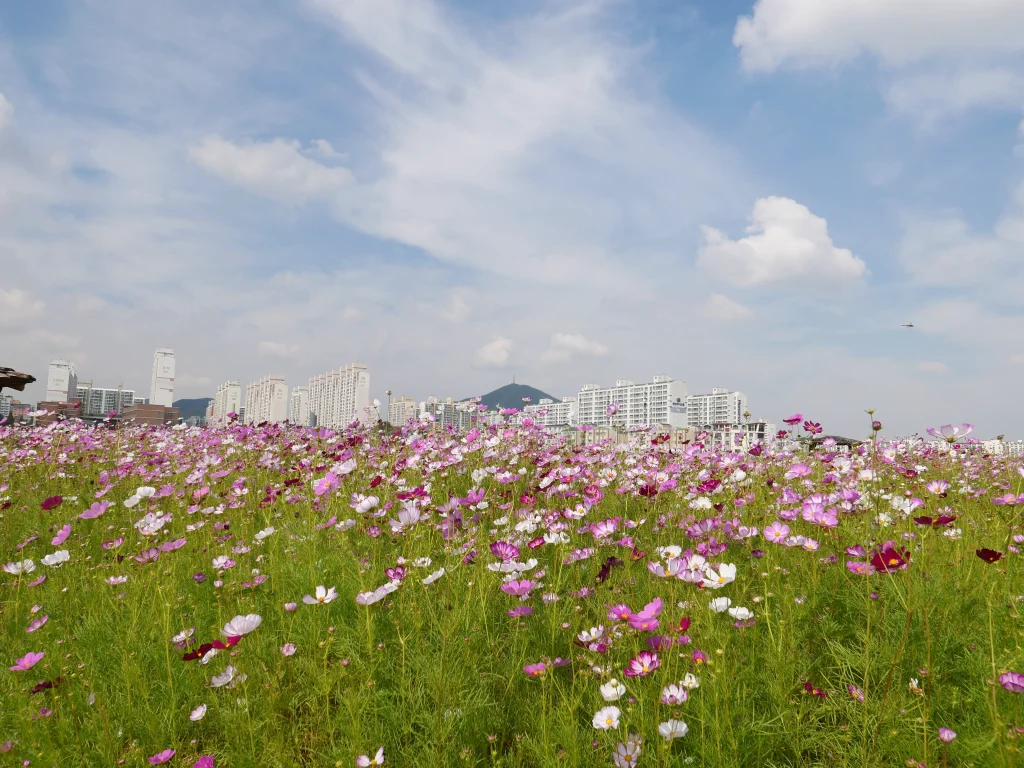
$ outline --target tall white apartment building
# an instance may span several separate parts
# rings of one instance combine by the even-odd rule
[[[151,382],[150,399],[150,404],[171,407],[173,403],[174,395],[175,361],[173,350],[168,348],[158,348],[154,354]]]
[[[248,385],[246,389],[245,424],[259,424],[265,422],[275,423],[284,422],[288,417],[288,389],[283,375],[269,375]]]
[[[746,413],[748,404],[747,396],[743,392],[730,391],[724,388],[714,388],[710,394],[691,395],[687,398],[686,405],[687,425],[700,429],[718,425],[741,425],[747,421]]]
[[[598,385],[585,385],[576,399],[577,424],[584,425],[626,427],[665,425],[676,427],[686,427],[687,383],[669,376],[657,375],[651,382],[637,383],[630,380],[618,380],[614,387],[603,388]],[[611,405],[616,406],[614,414],[609,415],[608,411]]]
[[[335,429],[344,427],[357,419],[367,424],[371,417],[366,412],[371,403],[369,390],[370,378],[368,367],[360,362],[349,365],[309,379],[309,419],[314,425]]]
[[[94,387],[91,381],[79,381],[78,383],[75,397],[82,402],[82,416],[100,416],[104,417],[109,413],[114,412],[120,414],[126,408],[134,404],[136,399],[134,390],[119,388],[112,388]]]
[[[13,400],[13,395],[6,395],[0,392],[0,419],[8,417],[10,413]]]
[[[241,391],[241,384],[237,381],[228,381],[218,386],[213,402],[213,407],[208,424],[213,425],[222,425],[228,423],[228,414],[234,413],[237,415],[242,405]]]
[[[422,418],[429,415],[433,417],[433,423],[440,427],[454,426],[456,419],[456,407],[453,398],[448,398],[444,400],[439,400],[435,397],[431,397],[426,401],[419,403],[419,417]]]
[[[416,418],[417,412],[417,406],[415,402],[412,398],[405,396],[400,396],[391,401],[388,412],[388,421],[391,425],[399,427],[403,426],[410,420]]]
[[[66,360],[58,359],[50,361],[48,369],[46,396],[46,402],[67,402],[77,396],[78,377],[75,363]]]
[[[575,426],[577,415],[576,411],[577,405],[577,397],[566,397],[557,402],[547,398],[542,398],[535,404],[526,405],[523,409],[523,415],[532,419],[536,425],[543,427]]]
[[[297,386],[292,389],[290,401],[289,414],[289,421],[296,425],[305,426],[309,425],[310,400],[308,387],[301,386]]]

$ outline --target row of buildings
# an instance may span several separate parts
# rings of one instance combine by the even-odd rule
[[[249,424],[290,422],[307,426],[320,426],[334,429],[342,427],[357,419],[366,422],[376,416],[371,416],[370,377],[368,366],[361,363],[354,363],[311,378],[306,386],[295,386],[290,393],[285,377],[281,375],[268,375],[246,386],[243,402],[241,382],[231,381],[221,384],[206,410],[206,422],[212,426],[227,423],[233,413],[241,422]]]

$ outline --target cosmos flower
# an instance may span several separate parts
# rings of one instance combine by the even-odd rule
[[[1008,691],[1015,693],[1024,693],[1024,674],[1013,672],[1007,672],[1000,675],[998,679],[1001,686]]]
[[[717,572],[710,567],[706,567],[704,571],[703,583],[705,587],[716,589],[721,588],[734,581],[736,577],[736,566],[733,564],[724,564],[719,567]]]
[[[280,648],[282,656],[289,657],[295,654],[297,648],[294,643],[289,642]]]
[[[66,550],[59,550],[45,556],[40,560],[46,565],[52,567],[59,567],[64,563],[68,562],[70,558],[69,552]]]
[[[214,676],[211,680],[211,686],[215,688],[227,687],[232,688],[243,682],[247,679],[247,675],[239,673],[237,669],[232,665],[228,665],[222,674]]]
[[[536,582],[529,580],[514,580],[501,585],[500,589],[507,594],[514,596],[528,596],[531,590],[536,587]]]
[[[681,683],[677,684],[671,684],[663,688],[661,696],[661,703],[667,705],[675,706],[686,702],[689,696],[687,688]]]
[[[680,720],[671,719],[661,723],[658,727],[658,731],[661,736],[667,740],[685,737],[688,732],[688,726],[685,722]]]
[[[888,572],[892,572],[908,568],[910,552],[905,549],[898,549],[894,541],[886,541],[880,549],[876,549],[871,559],[871,563],[877,571]]]
[[[940,741],[947,744],[953,742],[957,737],[957,733],[949,728],[940,727],[938,733],[938,737]]]
[[[626,676],[633,677],[640,677],[648,675],[660,667],[660,659],[656,653],[648,651],[642,651],[631,659],[624,672]]]
[[[753,612],[744,607],[733,607],[728,610],[728,614],[739,621],[746,621],[754,617]]]
[[[207,704],[201,704],[192,710],[189,716],[189,719],[194,722],[198,722],[204,718],[207,712]]]
[[[45,656],[45,652],[29,652],[24,657],[17,659],[15,665],[8,668],[12,671],[27,671],[36,665]]]
[[[59,546],[64,543],[69,536],[72,530],[70,524],[65,524],[58,532],[56,536],[52,539],[51,544],[54,546]]]
[[[366,768],[369,766],[376,766],[383,765],[385,761],[384,747],[382,745],[378,750],[373,758],[371,758],[366,755],[359,756],[356,761],[356,765],[360,768]]]
[[[547,669],[545,662],[539,662],[532,664],[528,664],[523,667],[523,671],[529,676],[534,678],[541,677],[546,673]]]
[[[638,736],[631,734],[626,742],[617,745],[613,754],[613,763],[618,768],[631,768],[636,765],[641,753],[641,744]]]
[[[30,559],[17,562],[9,562],[3,565],[3,571],[13,575],[21,575],[33,572],[36,568],[35,563]]]
[[[240,637],[250,633],[260,626],[262,620],[260,615],[257,614],[237,615],[222,628],[221,634],[226,637]]]
[[[337,596],[336,588],[334,587],[327,589],[321,585],[316,587],[314,596],[307,594],[302,599],[303,603],[308,605],[327,604],[333,601]]]
[[[421,580],[424,585],[431,585],[443,576],[445,575],[446,570],[442,567],[428,576]]]
[[[600,692],[603,698],[607,702],[618,701],[626,692],[626,687],[614,678],[600,686]]]
[[[976,555],[987,563],[995,563],[1003,557],[1003,552],[993,550],[991,549],[983,548],[976,550]]]
[[[729,609],[732,603],[731,599],[727,597],[720,597],[712,600],[709,604],[709,608],[716,613],[722,613]]]
[[[928,434],[943,440],[949,443],[953,443],[962,437],[965,437],[973,431],[973,425],[965,423],[958,427],[950,424],[944,425],[938,428],[929,428],[926,430]]]
[[[27,626],[26,633],[32,633],[38,630],[44,626],[48,621],[48,615],[44,615],[34,620]]]
[[[159,753],[148,757],[148,761],[150,764],[157,765],[166,763],[172,759],[175,754],[175,750],[171,749],[166,749]]]
[[[621,712],[617,706],[607,706],[599,710],[594,716],[592,720],[593,727],[598,730],[613,730],[618,728]]]
[[[40,504],[41,510],[48,511],[54,509],[62,504],[63,500],[61,496],[57,495],[57,496],[48,497]]]
[[[775,543],[780,543],[790,534],[790,527],[780,521],[776,521],[765,527],[763,534],[764,538]]]

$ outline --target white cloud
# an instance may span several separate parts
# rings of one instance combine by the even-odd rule
[[[980,55],[1009,54],[1024,51],[1024,2],[1012,0],[757,0],[752,15],[738,18],[732,41],[739,50],[745,69],[771,71],[785,64],[800,66],[831,66],[851,60],[863,53],[872,53],[888,64],[900,66],[939,55]]]
[[[299,204],[314,198],[328,197],[352,183],[352,174],[345,168],[326,166],[303,155],[298,142],[278,138],[267,142],[249,142],[236,144],[217,136],[208,136],[190,150],[192,157],[201,167],[253,192],[289,204]]]
[[[856,280],[866,275],[867,269],[864,262],[847,249],[835,247],[829,235],[826,220],[810,212],[808,208],[788,198],[768,197],[756,201],[747,230],[748,236],[733,241],[716,228],[704,227],[705,245],[700,249],[699,262],[703,268],[736,285],[751,286],[780,281],[813,280],[828,282]]]
[[[301,349],[296,345],[291,345],[279,342],[265,341],[260,341],[258,347],[258,352],[261,357],[275,358],[284,359],[295,358],[299,356]]]
[[[513,346],[513,340],[498,336],[477,350],[474,355],[474,364],[481,368],[503,368],[508,364]]]
[[[900,250],[900,261],[915,281],[922,284],[959,286],[984,283],[1006,287],[1012,284],[1020,288],[1021,256],[1024,251],[1024,182],[1017,188],[1010,208],[997,222],[992,232],[988,234],[973,233],[967,222],[954,214],[910,217],[906,220],[905,231]]]
[[[564,362],[577,357],[602,357],[608,355],[609,349],[605,344],[591,340],[580,334],[554,333],[551,338],[549,347],[541,356],[542,362]]]
[[[1008,358],[1008,362],[1013,365],[1024,365],[1024,354],[1017,353],[1012,355]]]
[[[721,294],[714,294],[703,304],[703,313],[707,317],[728,322],[737,322],[747,320],[753,317],[753,312],[745,306]]]
[[[9,125],[13,118],[14,111],[14,107],[7,99],[3,93],[0,93],[0,131],[3,131],[7,125]]]
[[[945,363],[937,361],[922,361],[916,364],[915,368],[918,372],[937,375],[944,375],[949,373],[949,368]]]
[[[1024,120],[1022,120],[1018,127],[1015,147],[1014,148],[1014,152],[1015,156],[1021,159],[1024,159]]]
[[[346,307],[342,313],[342,318],[346,321],[353,322],[361,318],[361,313],[359,309],[354,307]]]
[[[45,303],[22,290],[14,288],[7,290],[0,289],[0,325],[7,327],[17,327],[28,324],[42,315],[45,308]]]
[[[886,101],[895,112],[908,116],[927,124],[933,123],[943,118],[979,108],[1003,108],[1018,109],[1024,106],[1024,73],[1003,67],[966,69],[954,72],[940,71],[918,73],[898,76],[889,84],[885,92]]]
[[[440,310],[440,316],[447,321],[454,324],[460,324],[464,322],[468,319],[471,309],[469,301],[471,296],[471,291],[464,288],[456,288],[451,291],[451,300],[448,307]]]

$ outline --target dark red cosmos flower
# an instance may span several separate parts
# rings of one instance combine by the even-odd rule
[[[632,560],[637,561],[641,560],[646,556],[646,552],[637,548],[636,546],[633,546],[631,550],[631,556]]]
[[[680,618],[679,627],[679,632],[685,633],[691,625],[691,619],[687,617]]]
[[[976,555],[987,563],[995,563],[1003,557],[1003,553],[1001,552],[986,548],[976,550]]]
[[[939,527],[947,526],[956,520],[956,515],[943,515],[936,518],[933,518],[929,516],[922,516],[913,518],[914,522],[920,525]]]
[[[648,483],[643,485],[639,489],[639,494],[646,498],[651,498],[657,495],[658,491],[657,487],[652,484]]]
[[[54,688],[60,685],[62,678],[58,676],[54,681],[42,681],[38,683],[30,690],[29,694],[35,694],[45,690]]]
[[[622,565],[622,561],[616,557],[611,556],[602,565],[597,576],[596,581],[598,584],[602,584],[606,582],[610,575],[612,568],[617,565]]]
[[[371,481],[370,486],[371,489],[376,488],[384,480],[380,475],[376,475]]]
[[[241,640],[241,636],[233,636],[226,638],[226,643],[218,640],[209,643],[205,643],[182,656],[182,661],[188,661],[196,660],[201,658],[212,649],[225,650],[234,647]]]
[[[871,558],[871,562],[877,571],[888,572],[892,572],[904,569],[908,567],[910,554],[908,550],[904,549],[898,549],[894,541],[885,541],[881,549],[876,549]]]
[[[814,687],[811,682],[808,681],[804,683],[804,688],[806,693],[810,694],[822,699],[826,699],[829,695],[823,689]]]
[[[748,450],[748,454],[755,456],[759,456],[764,451],[760,443],[758,443]]]
[[[46,511],[51,510],[61,505],[63,500],[60,495],[46,498],[41,504],[41,509]]]

